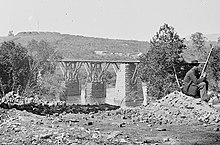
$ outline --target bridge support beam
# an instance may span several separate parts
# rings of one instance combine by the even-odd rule
[[[114,99],[117,104],[124,106],[139,106],[144,103],[143,102],[144,98],[143,93],[142,84],[141,80],[137,77],[137,64],[133,63],[128,63],[130,64],[120,64],[119,70],[117,72],[116,86],[116,90],[117,98]]]
[[[80,83],[78,77],[79,71],[82,64],[81,62],[60,62],[60,67],[62,71],[65,81],[65,85],[66,89],[65,92],[65,96],[72,96],[81,95],[81,90]]]
[[[91,104],[100,104],[105,103],[106,95],[106,84],[103,77],[110,64],[111,63],[91,62],[90,62],[83,63],[87,73],[87,81],[85,85],[85,94],[86,102],[90,103]]]

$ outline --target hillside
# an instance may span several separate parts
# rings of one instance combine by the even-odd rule
[[[46,41],[66,58],[79,59],[95,59],[124,60],[128,60],[137,59],[139,53],[144,53],[148,51],[150,46],[149,47],[149,42],[145,41],[127,40],[114,39],[100,38],[80,36],[77,35],[63,34],[56,32],[21,32],[13,36],[0,37],[0,43],[4,41],[15,41],[16,43],[20,43],[25,47],[27,46],[28,42],[34,39],[38,41],[42,40]],[[192,43],[189,39],[188,35],[185,42],[187,46],[187,50],[184,50],[183,56],[186,61],[190,61],[193,59],[199,59],[192,45]],[[203,35],[208,39],[206,43],[205,47],[208,52],[210,48],[209,44],[216,44],[216,41],[220,33],[215,33],[217,34],[213,34]]]
[[[34,39],[38,41],[43,40],[49,42],[51,46],[62,53],[65,58],[84,59],[136,59],[138,53],[145,52],[147,51],[149,47],[149,43],[144,41],[127,40],[111,39],[98,38],[90,37],[79,36],[66,34],[62,34],[55,32],[21,32],[12,37],[13,36],[7,37],[0,37],[0,42],[13,40],[17,43],[21,43],[24,47],[27,46],[28,42]]]

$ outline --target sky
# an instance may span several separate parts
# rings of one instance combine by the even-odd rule
[[[180,37],[186,37],[196,32],[200,32],[204,34],[220,33],[220,0],[0,0],[0,36],[7,36],[10,30],[15,34],[22,32],[31,31],[58,32],[62,34],[80,35],[85,36],[115,39],[149,41],[156,33],[162,25],[166,23],[173,27]]]

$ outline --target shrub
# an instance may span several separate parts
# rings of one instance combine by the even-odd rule
[[[40,90],[39,93],[42,94],[40,95],[46,99],[44,100],[59,100],[60,97],[64,95],[65,87],[63,84],[62,86],[63,78],[56,74],[46,73],[43,77],[39,78],[38,82]]]

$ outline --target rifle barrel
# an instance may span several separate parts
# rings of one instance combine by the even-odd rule
[[[205,63],[202,70],[200,77],[201,78],[203,73],[204,73],[207,67],[208,62],[212,51],[214,47],[212,45],[211,48]]]

